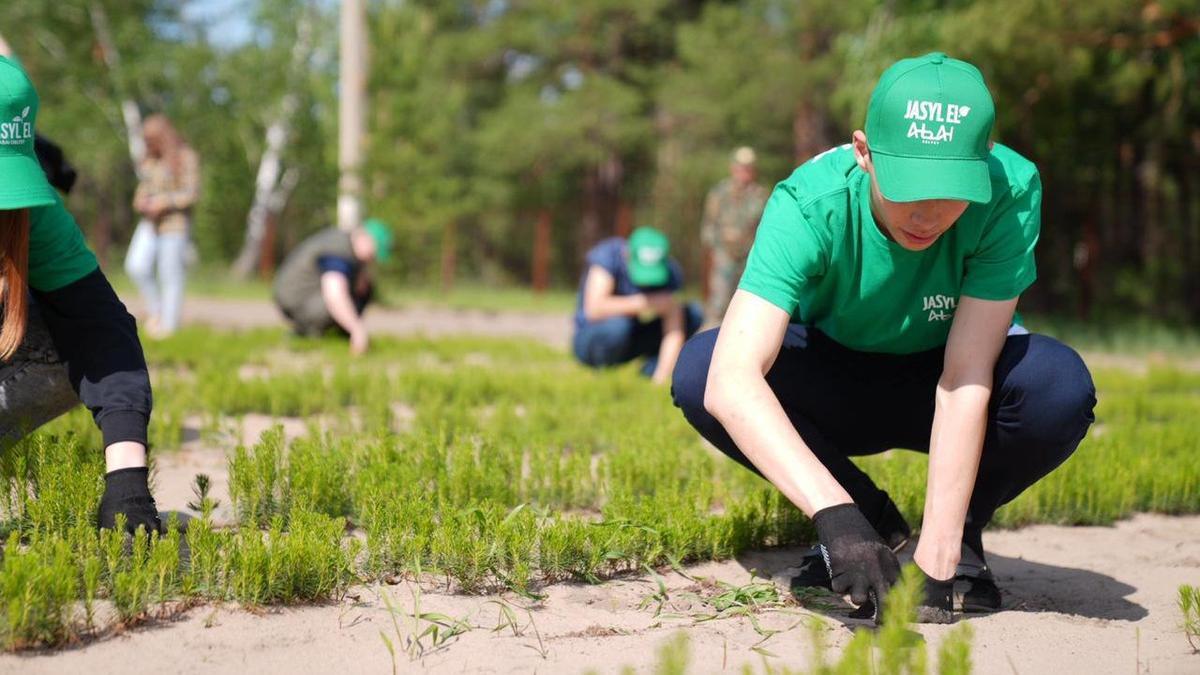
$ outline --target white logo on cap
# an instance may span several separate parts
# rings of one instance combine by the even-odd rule
[[[658,264],[663,259],[664,255],[663,250],[656,248],[643,248],[638,251],[638,259],[641,264],[649,266]]]
[[[26,121],[31,111],[30,107],[26,106],[19,116],[14,116],[11,122],[0,122],[0,145],[21,145],[33,138],[33,126],[31,122]]]
[[[956,125],[960,124],[972,110],[969,106],[922,100],[908,100],[904,120],[912,120],[907,133],[907,138],[918,138],[925,144],[939,144],[944,141],[952,143]],[[932,125],[927,125],[926,122],[939,124],[935,130]]]

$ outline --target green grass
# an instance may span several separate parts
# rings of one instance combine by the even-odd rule
[[[379,300],[382,306],[391,308],[436,307],[465,310],[530,312],[535,313],[568,314],[574,310],[576,289],[572,288],[553,288],[538,294],[528,287],[491,285],[474,281],[461,281],[446,289],[438,285],[403,284],[384,278],[379,283]],[[231,278],[227,267],[204,266],[189,271],[186,290],[188,296],[232,300],[271,300],[271,283],[257,278],[241,281]],[[119,268],[108,271],[109,280],[120,295],[128,299],[137,297],[137,287]]]
[[[1178,604],[1182,618],[1181,628],[1189,645],[1195,653],[1200,653],[1200,587],[1185,585],[1178,587]]]
[[[336,599],[351,583],[434,574],[460,592],[483,593],[506,589],[534,598],[547,583],[570,579],[593,582],[647,568],[729,558],[749,549],[810,542],[811,523],[765,482],[706,449],[663,390],[637,377],[634,367],[602,372],[587,371],[551,348],[516,340],[379,338],[369,356],[353,360],[339,341],[302,341],[272,330],[229,334],[189,328],[168,340],[146,345],[156,389],[151,459],[179,445],[185,420],[195,419],[206,434],[250,413],[305,419],[310,432],[288,443],[277,429],[244,446],[225,440],[235,526],[219,528],[208,517],[193,521],[188,536],[192,554],[189,566],[170,556],[172,534],[146,541],[132,556],[91,528],[102,485],[100,438],[85,410],[75,410],[0,457],[0,532],[9,532],[0,587],[0,643],[10,648],[59,643],[102,630],[90,620],[95,601],[112,601],[125,624],[152,618],[181,603],[230,599],[253,605]],[[1195,439],[1200,437],[1200,373],[1156,367],[1144,374],[1098,371],[1098,424],[1071,460],[997,514],[998,527],[1038,522],[1103,524],[1139,511],[1200,513],[1200,467],[1195,458]],[[920,517],[926,462],[919,454],[901,452],[861,460],[914,525]],[[197,493],[196,506],[213,505]]]
[[[1141,317],[1096,319],[1087,322],[1058,316],[1034,314],[1026,317],[1026,326],[1031,330],[1056,337],[1082,352],[1097,352],[1119,354],[1129,356],[1143,356],[1154,354],[1186,358],[1200,357],[1200,327],[1192,325],[1178,325]]]

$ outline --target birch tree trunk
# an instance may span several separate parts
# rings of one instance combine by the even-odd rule
[[[230,270],[236,279],[247,279],[262,256],[262,248],[267,229],[268,218],[281,212],[294,185],[285,188],[282,158],[291,135],[292,122],[299,105],[298,89],[302,80],[303,69],[309,58],[312,46],[312,20],[307,13],[299,25],[297,39],[293,47],[289,69],[289,88],[282,101],[277,115],[267,127],[265,148],[256,175],[254,200],[247,216],[245,241]]]
[[[140,179],[141,166],[145,153],[145,144],[142,132],[142,120],[139,108],[134,100],[128,96],[121,74],[120,56],[112,36],[106,12],[100,3],[92,1],[89,5],[89,12],[93,29],[100,47],[101,54],[110,75],[115,92],[119,100],[127,137],[130,156],[135,171]]]

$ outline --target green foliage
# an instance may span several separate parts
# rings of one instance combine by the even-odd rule
[[[1186,639],[1194,652],[1200,652],[1200,587],[1185,585],[1178,587],[1178,604],[1182,618],[1181,627]]]
[[[25,571],[5,577],[9,648],[57,643],[94,630],[95,606],[107,599],[125,624],[151,619],[176,603],[234,600],[252,606],[338,598],[352,582],[440,575],[459,592],[482,593],[508,589],[533,599],[546,584],[569,579],[597,583],[613,575],[735,556],[750,549],[811,542],[810,521],[761,479],[707,450],[661,389],[644,382],[631,367],[598,374],[577,367],[555,350],[524,342],[454,338],[377,339],[370,354],[353,360],[339,341],[292,342],[272,330],[227,335],[192,328],[146,347],[160,391],[189,391],[172,402],[181,419],[201,418],[214,427],[229,423],[220,413],[304,415],[310,432],[289,440],[278,426],[229,454],[230,492],[237,528],[214,525],[212,497],[198,483],[195,503],[202,515],[188,525],[189,563],[182,565],[178,532],[127,542],[116,531],[97,535],[92,521],[104,471],[98,436],[84,410],[57,421],[4,454],[0,468],[0,519],[15,538],[3,564]],[[1141,373],[1098,371],[1098,423],[1071,460],[996,514],[1000,527],[1036,522],[1107,523],[1137,511],[1200,512],[1200,470],[1194,460],[1194,440],[1200,433],[1200,374],[1160,366]],[[915,525],[920,517],[926,460],[916,453],[897,452],[860,460]],[[759,584],[713,588],[701,598],[706,620],[780,610],[773,587]],[[899,648],[905,635],[885,629],[875,638],[856,638],[843,658],[914,671],[920,665]],[[63,595],[40,595],[39,570],[62,567],[58,551],[66,551]],[[948,639],[937,663],[969,666],[969,650]],[[398,654],[407,649],[402,636],[389,636]],[[878,638],[888,656],[872,656]],[[56,614],[65,601],[77,611]]]
[[[3,558],[0,562],[0,609],[3,613],[0,623],[0,643],[7,649],[16,649],[43,644],[55,644],[63,642],[72,635],[71,624],[73,604],[79,592],[72,552],[65,540],[56,538],[38,538],[25,547],[21,546],[18,534],[13,531],[5,545]]]
[[[342,541],[346,522],[315,513],[302,511],[291,515],[290,528],[285,534],[281,518],[276,517],[266,535],[251,527],[242,527],[228,544],[229,593],[232,597],[249,606],[340,598],[346,587],[355,579],[354,560],[359,549],[356,540]],[[212,575],[212,563],[207,574]]]
[[[370,66],[367,153],[363,174],[368,209],[397,228],[399,261],[388,273],[411,283],[435,283],[444,273],[486,283],[529,278],[534,213],[552,218],[552,279],[566,287],[577,278],[581,250],[632,220],[649,220],[674,236],[675,250],[694,279],[703,262],[696,232],[705,192],[725,171],[728,151],[743,142],[759,149],[761,182],[772,185],[813,154],[846,140],[862,125],[869,93],[882,70],[896,59],[938,49],[975,62],[985,74],[998,105],[996,137],[1037,162],[1046,189],[1038,284],[1024,299],[1027,306],[1077,309],[1080,316],[1141,312],[1176,321],[1200,317],[1200,254],[1194,245],[1197,176],[1193,136],[1198,126],[1200,57],[1189,0],[1136,3],[1125,0],[1061,3],[1032,0],[906,1],[830,0],[615,0],[585,4],[542,0],[497,3],[414,1],[369,2]],[[253,37],[239,44],[221,40],[224,16],[185,11],[187,3],[64,0],[52,3],[10,3],[0,29],[27,66],[43,97],[39,128],[62,144],[82,174],[70,205],[102,254],[128,240],[136,221],[129,204],[135,181],[120,123],[122,98],[173,118],[202,158],[203,196],[194,211],[194,237],[204,259],[222,265],[240,248],[267,128],[290,93],[296,103],[284,163],[300,180],[278,222],[277,255],[335,217],[337,96],[336,5],[309,1],[257,0],[231,8]],[[114,73],[96,55],[92,7],[105,9],[122,63]],[[312,43],[297,72],[291,65],[302,25],[311,27]]]

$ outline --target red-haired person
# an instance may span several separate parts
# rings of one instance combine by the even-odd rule
[[[75,407],[82,399],[102,432],[106,464],[105,489],[99,509],[99,526],[112,528],[117,514],[124,513],[130,532],[141,526],[154,531],[160,528],[157,509],[147,485],[147,429],[152,400],[147,368],[134,322],[100,270],[79,229],[41,169],[34,151],[34,129],[38,108],[38,96],[24,71],[10,60],[0,56],[0,283],[4,308],[0,314],[0,453],[37,427]]]

